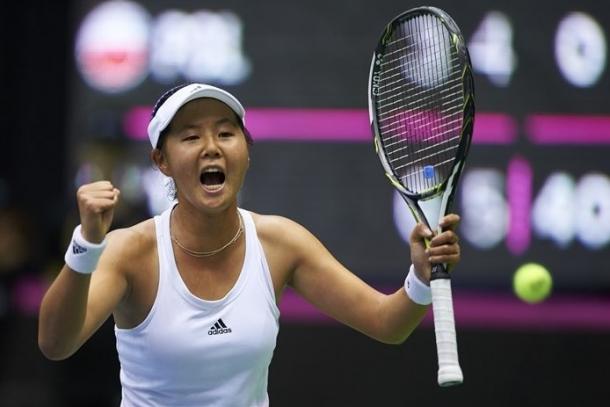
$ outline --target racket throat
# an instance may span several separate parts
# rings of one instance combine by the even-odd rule
[[[407,204],[417,222],[422,223],[432,230],[437,229],[441,218],[447,209],[443,206],[443,196],[437,196],[424,200],[420,200],[416,202],[403,193],[400,193],[402,197]],[[438,229],[437,232],[441,232]]]

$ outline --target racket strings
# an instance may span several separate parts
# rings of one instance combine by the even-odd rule
[[[390,54],[385,54],[385,57],[389,57],[392,54],[395,54],[404,55],[407,50],[413,47],[411,46],[407,46],[407,47],[396,49],[398,50],[394,51]],[[436,66],[437,62],[438,61],[426,61],[428,62],[423,62],[421,63],[423,67],[430,66]],[[389,69],[390,73],[393,70],[400,71],[402,67],[395,67]],[[447,61],[449,62],[453,62],[454,63],[459,60],[458,58],[454,58],[450,60]],[[411,61],[406,61],[405,65],[410,65],[408,64],[414,65],[415,63]],[[381,66],[384,67],[384,65],[389,65],[392,63],[381,63]],[[401,73],[399,72],[398,71],[397,75]]]
[[[427,191],[443,183],[449,175],[460,142],[464,99],[462,80],[462,61],[454,46],[452,36],[441,22],[432,16],[423,15],[397,23],[386,46],[380,69],[379,93],[376,102],[381,140],[391,166],[395,174],[407,188],[416,193]]]
[[[433,146],[429,146],[421,149],[419,153],[425,153],[427,149],[428,155],[420,154],[420,159],[416,160],[410,160],[408,164],[412,164],[421,161],[427,160],[433,156],[438,154],[442,152],[450,152],[456,148],[453,142],[461,136],[453,136],[436,144]],[[398,161],[404,161],[403,156],[401,152],[408,148],[405,146],[401,146],[391,151],[388,155],[390,164]],[[443,150],[438,150],[445,144],[450,144],[449,147]],[[399,154],[399,156],[394,158],[390,158],[395,154]],[[394,169],[404,168],[403,166],[399,166]],[[433,164],[433,166],[437,166],[437,164]]]
[[[385,98],[379,98],[379,104],[388,101],[384,106],[390,109],[380,114],[381,119],[382,118],[389,115],[393,112],[408,107],[414,107],[421,106],[423,102],[422,102],[421,98],[425,98],[430,92],[438,89],[437,101],[442,105],[453,104],[455,97],[460,97],[462,94],[462,84],[461,79],[455,79],[451,81],[447,81],[444,85],[455,83],[450,89],[445,86],[438,86],[418,92],[408,92],[408,90],[404,90],[402,94],[398,93],[393,90],[386,92],[389,96]],[[411,101],[405,100],[406,94],[409,93],[409,97]],[[394,104],[395,108],[391,109]],[[382,96],[384,93],[380,93]]]
[[[443,95],[455,89],[461,91],[462,87],[462,81],[460,76],[446,81],[445,83],[413,93],[409,96],[414,100],[409,104],[414,104],[421,103],[415,98],[428,94],[433,91],[437,91]],[[385,98],[379,98],[379,102],[382,103],[386,100],[395,100],[397,94],[395,88],[395,87],[400,85],[404,80],[402,72],[394,75],[398,78],[396,80],[378,88],[380,89],[379,95],[389,94],[392,96]],[[380,90],[385,87],[390,89],[387,91],[382,91]],[[454,85],[448,87],[447,85]],[[392,104],[390,103],[385,105]],[[399,102],[397,101],[393,103]]]
[[[443,144],[455,141],[460,139],[460,134],[454,134],[454,128],[456,124],[461,124],[461,118],[446,123],[442,123],[430,129],[434,132],[434,136],[425,136],[420,140],[423,142],[435,142],[440,135],[441,140],[436,145],[424,147],[418,151],[423,152],[430,149],[437,148]],[[395,145],[404,144],[402,139],[395,135],[396,136],[387,137],[384,146],[387,149]],[[405,145],[401,146],[401,147],[388,151],[388,155],[391,155],[408,147]],[[438,130],[448,127],[448,129],[441,131]],[[388,142],[393,139],[395,141]]]
[[[380,130],[384,131],[398,124],[400,120],[400,117],[395,117],[395,114],[390,120],[394,121],[389,121],[380,126]],[[416,127],[418,129],[423,127],[428,124],[424,117],[420,117],[411,121],[411,125]],[[459,114],[461,111],[461,106],[450,106],[449,108],[441,110],[440,113],[447,115],[452,114],[457,111]],[[402,139],[401,134],[396,134],[385,138],[385,140],[391,140],[395,138],[400,140]],[[457,119],[449,122],[450,123],[461,123],[461,120]],[[423,141],[429,141],[432,139],[428,138]],[[397,108],[392,110],[394,111],[401,110]],[[442,138],[443,134],[440,135]]]

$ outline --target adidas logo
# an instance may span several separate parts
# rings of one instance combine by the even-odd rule
[[[74,241],[72,243],[72,248],[73,254],[81,254],[87,252],[87,248],[83,247]]]
[[[228,328],[225,324],[222,319],[218,319],[218,321],[211,327],[210,328],[208,332],[208,335],[216,335],[230,333],[232,332],[231,328]]]

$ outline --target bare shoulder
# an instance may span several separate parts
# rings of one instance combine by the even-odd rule
[[[321,255],[326,250],[320,241],[309,231],[305,227],[294,221],[285,217],[273,215],[262,215],[253,213],[253,219],[256,226],[258,236],[264,248],[267,255],[271,254],[282,259],[284,264],[292,268],[313,256]]]
[[[151,255],[154,251],[156,246],[156,236],[154,220],[149,219],[130,227],[113,230],[107,236],[107,247],[104,252],[104,256],[106,261],[121,263],[124,265],[140,261]]]
[[[271,215],[264,215],[251,212],[256,228],[259,239],[264,243],[269,245],[285,247],[294,246],[298,246],[301,241],[309,236],[313,236],[303,226],[292,220],[283,216]]]
[[[307,247],[311,247],[313,242],[315,246],[316,239],[302,226],[296,222],[285,217],[272,215],[264,215],[252,213],[253,220],[255,224],[258,237],[264,250],[269,265],[276,290],[276,297],[279,298],[281,291],[285,285],[291,281],[294,271],[303,260],[307,252]]]

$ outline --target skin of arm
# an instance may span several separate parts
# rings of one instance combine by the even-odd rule
[[[272,269],[284,268],[288,270],[285,280],[291,286],[304,298],[321,311],[335,319],[379,341],[390,344],[398,344],[404,342],[421,321],[429,306],[419,305],[410,300],[403,287],[390,295],[377,291],[348,270],[335,259],[316,237],[304,228],[296,223],[284,218],[275,217],[267,229],[273,232],[263,234],[263,241]],[[459,220],[459,216],[451,214],[444,217],[441,223],[444,232],[435,236],[423,225],[419,224],[413,230],[410,237],[411,259],[419,279],[426,283],[430,281],[431,263],[448,263],[451,267],[460,260],[458,237],[453,231]],[[429,246],[425,246],[425,238],[431,238]],[[273,268],[273,264],[282,266]]]
[[[389,295],[378,292],[342,266],[312,234],[296,223],[280,217],[259,217],[259,223],[262,240],[270,262],[277,297],[286,284],[290,285],[307,300],[323,312],[377,340],[388,343],[402,343],[422,319],[427,307],[418,305],[411,301],[402,288]],[[77,351],[114,311],[130,309],[130,276],[135,275],[129,268],[130,264],[149,264],[148,254],[152,253],[144,236],[135,227],[108,233],[108,244],[93,275],[79,274],[65,265],[43,298],[40,311],[38,343],[43,354],[51,360],[65,359]],[[459,259],[459,248],[457,236],[453,231],[459,220],[458,215],[447,215],[441,222],[444,232],[434,237],[422,224],[415,227],[410,237],[411,259],[420,281],[429,282],[431,263],[447,263],[452,267]],[[118,190],[106,181],[84,185],[77,194],[81,216],[83,238],[97,244],[104,239],[112,221],[112,213],[118,199]],[[431,238],[429,246],[424,245],[424,238]],[[130,314],[119,312],[119,317]]]
[[[65,265],[44,296],[40,311],[38,337],[39,346],[43,354],[51,360],[61,360],[67,358],[76,352],[82,345],[105,321],[127,295],[129,287],[125,272],[121,269],[120,264],[127,261],[121,259],[128,258],[124,249],[128,247],[134,250],[133,239],[129,239],[130,232],[126,230],[117,230],[108,234],[108,244],[101,257],[95,272],[90,275],[81,274],[74,271]]]
[[[126,295],[128,288],[126,275],[121,268],[121,264],[127,264],[125,251],[130,250],[138,250],[137,241],[132,244],[126,244],[130,233],[123,230],[108,234],[108,243],[98,262],[96,270],[93,274],[83,274],[76,272],[65,265],[42,299],[39,317],[38,344],[43,354],[50,359],[55,360],[65,359],[74,353],[102,324]],[[100,181],[81,186],[77,193],[77,199],[82,227],[81,232],[84,239],[89,242],[98,243],[103,241],[109,229],[120,192],[109,181]]]

